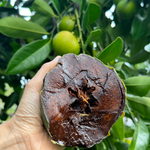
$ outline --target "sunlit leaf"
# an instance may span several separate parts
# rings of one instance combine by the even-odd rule
[[[85,8],[86,4],[86,0],[81,0],[80,3],[80,15]]]
[[[61,10],[60,9],[60,4],[58,0],[51,0],[52,3],[58,14],[59,14]]]
[[[142,117],[150,120],[150,98],[148,97],[144,97],[136,96],[129,94],[127,94],[127,98],[129,106],[134,110],[138,112]]]
[[[122,65],[126,62],[117,62],[114,66],[114,67],[117,71],[121,71]]]
[[[123,42],[121,38],[119,36],[118,38],[105,48],[100,54],[97,58],[101,60],[102,62],[107,63],[115,59],[119,56],[122,51],[123,47]]]
[[[124,82],[127,88],[127,92],[130,93],[141,96],[145,96],[148,92],[150,89],[150,77],[148,76],[133,76],[135,77],[131,77],[124,80]]]
[[[100,39],[102,31],[99,29],[92,31],[88,37],[86,41],[84,46],[84,50],[86,50],[87,47],[90,42],[95,41],[96,42]]]
[[[114,134],[120,141],[123,141],[124,137],[124,132],[125,130],[123,120],[123,116],[120,116],[113,126],[112,127]]]
[[[48,3],[43,0],[35,0],[33,4],[33,6],[36,12],[37,12],[42,15],[47,16],[49,16],[52,17],[50,16],[57,17],[54,13],[52,9],[48,4]]]
[[[99,5],[95,3],[89,3],[89,4],[83,17],[82,24],[83,29],[85,29],[87,25],[89,25],[95,22],[99,17],[101,13],[101,9]]]
[[[49,54],[51,50],[50,45],[51,41],[49,40],[39,40],[28,44],[19,49],[13,56],[8,65],[7,72],[9,74],[15,74],[20,73],[24,71],[32,69],[40,64],[46,59]]]
[[[129,150],[146,150],[148,148],[149,142],[149,132],[147,128],[147,127],[144,122],[140,119],[138,123],[137,127],[134,133],[132,141],[129,147]]]
[[[17,38],[24,38],[22,39],[29,38],[38,38],[43,36],[41,35],[48,35],[49,33],[43,28],[37,24],[30,21],[27,21],[21,18],[15,17],[7,17],[0,19],[0,32],[5,35],[10,37]]]
[[[133,129],[133,125],[132,127],[129,123],[129,126],[125,125],[125,138],[128,138],[133,136],[135,128],[135,124]]]
[[[150,57],[150,53],[149,53],[146,51],[142,49],[143,50],[141,50],[134,55],[129,58],[128,62],[132,64],[135,64],[140,63],[145,61]]]
[[[49,21],[49,17],[47,16],[43,16],[37,13],[36,13],[31,17],[30,21],[31,21],[42,26],[46,25]]]

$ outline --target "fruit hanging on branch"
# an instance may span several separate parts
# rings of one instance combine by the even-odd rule
[[[71,16],[67,15],[69,16],[64,16],[58,26],[59,31],[64,31],[62,30],[71,31],[69,32],[73,31],[75,24],[75,16]]]
[[[132,18],[135,14],[136,12],[136,3],[134,1],[130,0],[131,1],[127,0],[122,0],[117,3],[116,12],[119,18],[122,19],[126,19],[124,20]]]
[[[80,50],[80,46],[76,38],[71,32],[67,31],[62,31],[58,33],[54,36],[53,43],[53,47],[55,51],[57,54],[62,56],[63,55],[68,53],[79,54]]]
[[[43,120],[47,130],[52,138],[52,142],[58,144],[62,146],[72,147],[76,146],[85,148],[93,146],[95,144],[100,142],[107,136],[110,129],[115,122],[122,113],[125,105],[125,89],[124,85],[117,75],[113,69],[106,66],[99,60],[87,55],[83,54],[78,55],[70,54],[66,54],[58,61],[58,65],[51,71],[47,74],[44,80],[43,88],[41,92],[41,103]]]

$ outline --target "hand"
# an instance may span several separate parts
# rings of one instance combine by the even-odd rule
[[[57,65],[58,60],[61,56],[57,56],[54,60],[48,63],[45,63],[37,73],[27,84],[24,91],[21,101],[15,114],[14,115],[8,122],[4,123],[3,128],[5,124],[10,132],[6,131],[5,132],[5,133],[9,133],[8,137],[6,141],[5,146],[6,149],[10,147],[11,150],[13,149],[18,150],[16,149],[25,150],[60,150],[64,149],[64,148],[54,144],[50,141],[50,137],[45,129],[41,118],[40,105],[40,92],[45,75]]]

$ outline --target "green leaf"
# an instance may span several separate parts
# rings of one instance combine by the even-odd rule
[[[135,77],[131,77],[124,80],[124,82],[127,88],[127,92],[130,93],[141,96],[145,96],[148,92],[150,89],[150,77],[148,76],[133,76]]]
[[[134,130],[133,128],[133,125],[131,126],[132,125],[128,126],[125,125],[125,138],[128,138],[133,136],[135,128],[135,124],[134,126]]]
[[[41,14],[36,13],[31,17],[30,21],[31,21],[42,26],[46,26],[44,25],[48,24],[49,20],[49,17],[40,15]]]
[[[35,0],[33,4],[33,6],[36,12],[40,14],[41,15],[53,17],[51,16],[56,17],[57,17],[54,13],[51,7],[43,0]]]
[[[35,41],[24,46],[17,51],[13,56],[8,65],[7,72],[7,74],[15,74],[20,73],[27,70],[32,69],[39,65],[40,64],[46,59],[49,54],[51,50],[50,46],[51,42],[49,39],[47,40],[41,40]]]
[[[131,33],[133,36],[134,40],[136,40],[140,38],[145,34],[148,32],[148,26],[150,19],[149,14],[150,16],[150,10],[148,6],[147,10],[143,8],[139,11],[138,15],[135,16],[131,27]]]
[[[134,55],[130,57],[128,61],[129,63],[134,64],[140,63],[145,61],[149,58],[150,54],[146,51],[142,49],[143,50],[141,50]]]
[[[61,10],[60,8],[60,4],[58,0],[51,0],[52,3],[58,14],[60,14]]]
[[[136,96],[129,94],[127,94],[127,98],[129,106],[134,110],[138,112],[143,118],[148,119],[150,120],[150,98],[148,97],[144,97]]]
[[[121,71],[126,79],[127,78],[128,78],[134,75],[134,70],[131,66],[124,64],[123,63],[121,70]]]
[[[80,4],[81,0],[70,0],[73,1],[75,3]]]
[[[80,12],[79,10],[80,14],[81,14],[85,8],[86,4],[86,0],[81,0],[80,3]]]
[[[123,42],[121,38],[119,37],[109,45],[101,52],[97,58],[101,60],[102,62],[107,63],[115,59],[121,54],[123,47]]]
[[[124,142],[120,143],[122,142],[115,142],[114,144],[117,149],[118,150],[128,150],[129,146],[129,144]]]
[[[121,71],[122,65],[126,62],[117,62],[114,66],[115,70],[120,71]]]
[[[124,63],[126,62],[119,61],[121,62],[117,62],[114,66],[115,70],[117,70],[120,75],[121,78],[123,79],[131,77],[133,74],[134,76],[134,71],[132,67],[131,68],[131,64],[130,67],[128,64],[128,66]]]
[[[148,148],[149,142],[149,132],[147,128],[147,127],[144,122],[140,119],[136,129],[134,133],[133,138],[129,147],[129,150],[146,150]]]
[[[102,142],[104,143],[104,144],[106,148],[103,150],[110,150],[110,143],[109,143],[107,138],[105,138],[105,140],[104,138]]]
[[[84,50],[86,50],[87,47],[90,42],[95,41],[96,42],[100,39],[102,32],[100,29],[96,29],[98,30],[91,31],[90,34],[87,39],[84,46]]]
[[[46,34],[47,35],[49,34],[46,30],[37,24],[34,23],[30,21],[27,21],[21,18],[13,17],[6,17],[1,19],[0,20],[0,32],[5,35],[11,37],[16,38],[20,38],[24,39],[29,38],[37,38],[41,37]]]
[[[144,51],[144,48],[147,43],[147,35],[145,35],[140,38],[136,40],[132,40],[134,39],[132,38],[128,40],[132,42],[131,43],[130,45],[131,45],[130,50],[131,52],[130,51],[130,56],[134,56],[134,54],[136,58],[138,55],[137,56],[135,55],[141,51]]]
[[[123,117],[121,115],[112,127],[114,134],[120,141],[123,141],[124,139],[124,134],[125,130],[123,121]]]
[[[99,5],[95,3],[89,3],[88,7],[87,8],[83,17],[82,23],[82,27],[84,31],[86,27],[86,26],[91,24],[95,22],[100,16],[101,12],[101,9]]]
[[[138,39],[148,31],[148,28],[144,26],[147,26],[147,22],[144,21],[143,23],[143,20],[140,15],[138,15],[134,18],[133,23],[131,28],[131,32],[135,40],[137,40]]]

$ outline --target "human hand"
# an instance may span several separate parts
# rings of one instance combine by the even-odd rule
[[[41,118],[40,105],[40,92],[45,75],[57,65],[58,60],[61,56],[57,56],[54,60],[48,63],[45,63],[33,78],[28,82],[26,86],[20,103],[16,112],[12,118],[7,122],[3,124],[2,123],[2,127],[0,127],[1,131],[3,129],[5,130],[3,130],[5,137],[2,138],[8,137],[0,143],[0,147],[2,147],[8,149],[10,148],[11,150],[13,149],[18,150],[16,149],[27,150],[60,150],[64,149],[64,148],[54,144],[50,141],[50,137],[45,129]],[[1,140],[1,135],[0,138]]]

